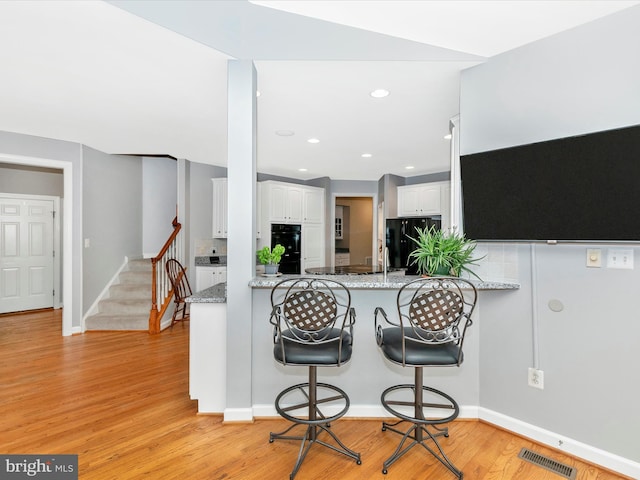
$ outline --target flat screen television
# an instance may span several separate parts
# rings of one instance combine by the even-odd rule
[[[640,126],[629,127],[461,156],[460,162],[464,233],[467,237],[476,240],[515,241],[569,241],[600,242],[615,241],[640,242]]]

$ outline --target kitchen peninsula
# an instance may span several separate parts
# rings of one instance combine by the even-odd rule
[[[252,311],[251,331],[246,332],[247,338],[227,339],[227,321],[234,321],[226,318],[226,285],[219,284],[197,293],[187,300],[191,305],[190,372],[190,397],[198,400],[198,413],[224,413],[226,421],[250,421],[255,417],[277,416],[273,401],[281,390],[293,384],[307,381],[307,369],[303,367],[284,367],[273,360],[273,344],[271,327],[269,320],[271,288],[279,281],[301,277],[299,275],[276,277],[257,276],[248,285],[252,290]],[[418,277],[404,276],[402,272],[392,272],[386,278],[380,274],[358,275],[329,275],[325,277],[342,283],[351,290],[352,304],[356,311],[356,323],[354,327],[354,352],[351,362],[339,369],[326,368],[319,371],[319,377],[347,391],[351,399],[351,407],[347,415],[359,417],[383,417],[388,415],[379,402],[381,392],[391,384],[412,382],[413,371],[385,362],[378,350],[374,333],[374,309],[380,306],[393,316],[396,311],[396,298],[399,287]],[[475,324],[465,343],[465,361],[460,368],[440,369],[431,375],[429,382],[453,395],[463,408],[462,416],[476,417],[473,408],[479,404],[478,382],[479,372],[479,324],[483,296],[520,289],[517,283],[474,282],[481,295],[473,320]],[[246,347],[248,341],[250,346],[250,375],[242,380],[251,385],[251,408],[227,404],[227,351]]]

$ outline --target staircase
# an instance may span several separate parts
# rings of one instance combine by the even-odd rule
[[[130,330],[149,331],[149,318],[151,307],[152,262],[146,258],[139,260],[130,260],[124,270],[119,274],[118,281],[109,288],[109,298],[101,300],[98,305],[98,313],[87,317],[85,323],[86,331],[115,330]]]

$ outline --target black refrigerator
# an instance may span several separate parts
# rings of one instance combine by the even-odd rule
[[[387,219],[386,224],[386,246],[389,251],[389,268],[407,268],[406,274],[411,275],[417,275],[416,265],[410,265],[409,253],[415,249],[415,243],[410,240],[407,236],[417,237],[416,227],[423,228],[429,228],[433,226],[437,229],[441,228],[441,216],[436,216],[432,217],[412,217]]]

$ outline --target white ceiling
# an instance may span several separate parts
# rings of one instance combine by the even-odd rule
[[[109,153],[166,154],[199,162],[226,165],[226,63],[229,58],[254,59],[258,75],[258,171],[302,179],[326,176],[336,179],[376,180],[385,173],[411,176],[448,170],[449,145],[444,139],[450,118],[458,113],[459,72],[489,57],[640,3],[636,1],[269,1],[265,2],[149,0],[145,1],[114,0],[108,3],[97,1],[1,1],[0,11],[0,129],[78,142]],[[373,99],[368,93],[375,88],[386,88],[392,93],[385,99]],[[285,137],[274,134],[279,130],[292,130],[294,135]],[[321,140],[313,146],[305,141],[312,136]],[[361,153],[372,153],[371,159],[362,159]]]

